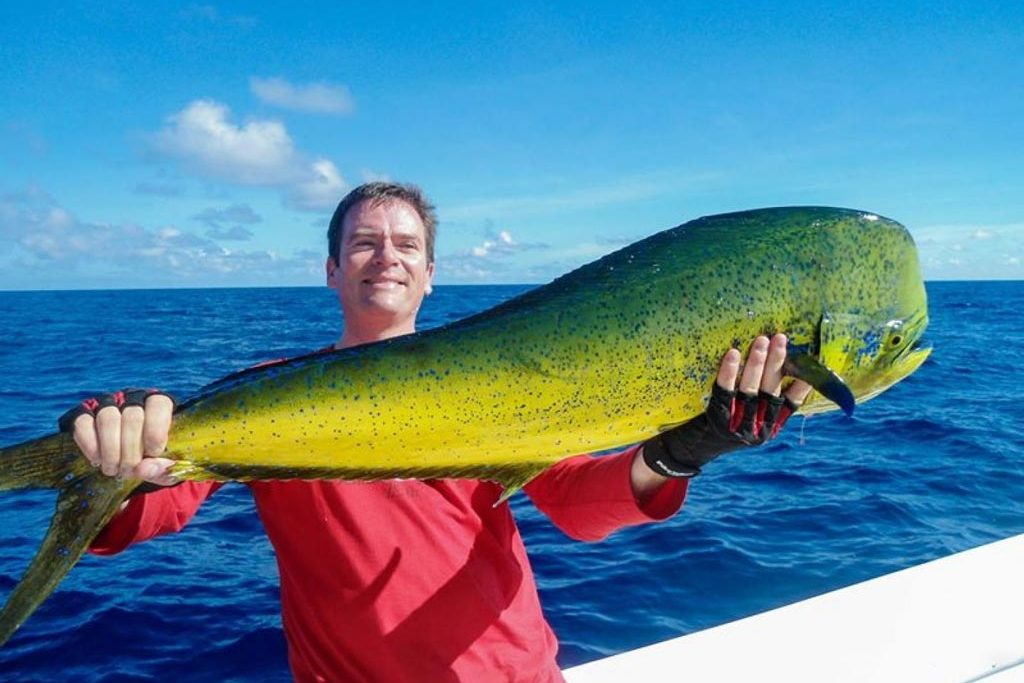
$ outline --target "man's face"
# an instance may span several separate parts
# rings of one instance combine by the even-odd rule
[[[400,199],[373,205],[367,201],[360,202],[349,209],[343,221],[337,264],[331,257],[327,262],[327,284],[337,291],[344,312],[346,328],[365,325],[367,330],[381,327],[414,329],[416,315],[425,294],[430,292],[435,265],[427,260],[425,227],[416,211]]]

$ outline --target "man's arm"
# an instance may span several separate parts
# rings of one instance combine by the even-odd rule
[[[635,464],[640,447],[634,446],[618,453],[602,456],[580,455],[558,462],[525,486],[524,490],[536,506],[565,534],[577,540],[592,542],[601,540],[620,528],[668,519],[680,509],[687,491],[688,480],[668,480],[653,489],[644,500],[638,499],[633,490],[631,471]]]
[[[90,545],[88,552],[99,555],[110,555],[118,553],[135,543],[147,540],[156,536],[180,531],[193,517],[201,504],[222,486],[223,482],[185,482],[177,486],[164,488],[131,498],[122,509],[104,528]]]

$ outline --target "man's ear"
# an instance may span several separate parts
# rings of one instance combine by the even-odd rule
[[[328,287],[333,289],[337,287],[338,283],[338,266],[333,256],[328,256],[325,263],[326,284]]]
[[[434,263],[432,262],[427,265],[427,280],[426,285],[424,291],[426,295],[430,295],[432,292],[432,282],[434,275],[435,270]]]

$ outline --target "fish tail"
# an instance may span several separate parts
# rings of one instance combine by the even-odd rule
[[[120,505],[138,484],[138,480],[120,480],[102,475],[77,454],[69,461],[61,444],[64,435],[55,435],[0,450],[0,489],[37,488],[59,488],[54,516],[40,547],[24,575],[9,596],[0,614],[0,647],[4,644],[41,603],[51,594],[66,574],[77,562],[100,531],[119,509]]]
[[[77,476],[83,475],[89,467],[71,437],[62,433],[57,433],[0,449],[0,491],[30,488],[42,488],[46,489],[59,488]]]

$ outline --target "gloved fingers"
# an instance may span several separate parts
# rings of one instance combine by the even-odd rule
[[[170,394],[158,389],[150,388],[144,389],[131,388],[123,390],[123,403],[122,408],[133,406],[145,407],[148,411],[149,399],[153,397],[163,397],[168,401],[172,411],[176,403],[174,398]]]
[[[781,425],[778,424],[779,417],[785,405],[786,401],[782,396],[773,395],[763,391],[759,393],[757,411],[752,432],[758,443],[762,443],[774,437]]]
[[[797,407],[787,397],[775,396],[763,391],[756,394],[748,394],[744,392],[728,392],[715,383],[706,411],[710,424],[719,435],[733,438],[747,445],[758,445],[775,436],[781,427],[780,418],[788,417]]]
[[[716,433],[720,436],[730,436],[732,431],[731,427],[736,401],[736,391],[725,388],[717,382],[712,387],[711,395],[705,410],[708,421]]]
[[[745,443],[749,444],[756,443],[754,432],[754,427],[758,411],[758,395],[747,393],[741,390],[737,393],[729,427],[731,432],[735,434]]]
[[[790,416],[797,411],[812,389],[812,387],[801,380],[795,380],[783,397],[783,404],[767,438],[775,438]]]

